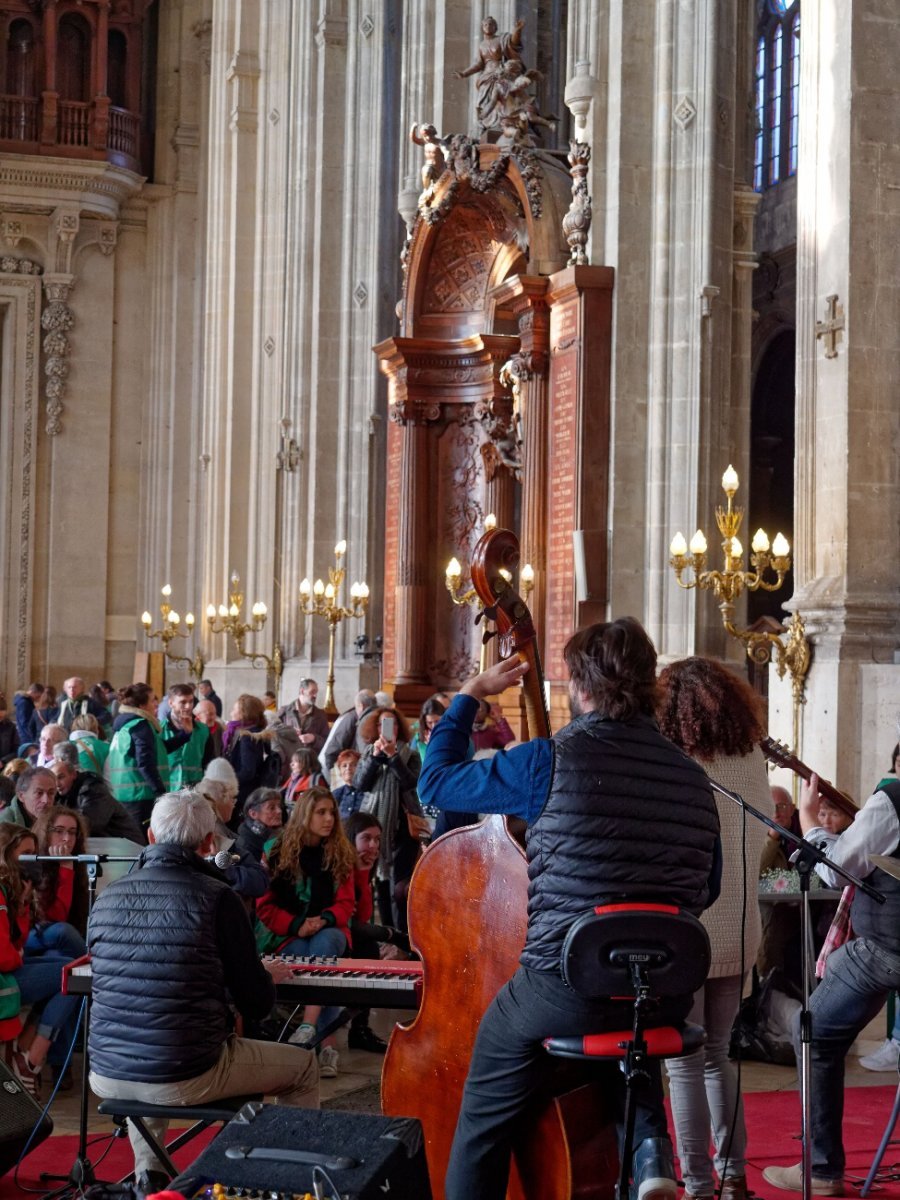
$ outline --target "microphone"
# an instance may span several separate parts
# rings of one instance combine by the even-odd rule
[[[225,870],[232,866],[240,863],[240,856],[231,853],[225,850],[218,852],[206,860],[221,870]]]

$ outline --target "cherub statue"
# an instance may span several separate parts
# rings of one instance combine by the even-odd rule
[[[502,65],[499,86],[502,112],[501,121],[502,135],[499,140],[500,145],[533,145],[538,125],[551,129],[555,127],[556,117],[545,118],[539,113],[534,97],[528,94],[528,89],[544,77],[537,69],[527,70],[521,60],[510,60]]]
[[[521,35],[525,22],[521,19],[517,21],[512,32],[498,34],[498,24],[491,15],[482,20],[483,38],[478,48],[478,58],[465,70],[455,72],[456,78],[464,78],[478,74],[476,112],[479,123],[479,134],[483,137],[490,131],[501,130],[503,115],[501,81],[502,68],[505,63],[515,60],[521,61]]]
[[[421,172],[422,191],[417,202],[421,205],[430,203],[434,193],[434,187],[445,169],[446,164],[444,150],[433,124],[413,124],[409,135],[412,142],[423,147],[424,153],[424,160]]]

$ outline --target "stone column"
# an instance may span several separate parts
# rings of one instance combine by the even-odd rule
[[[796,590],[791,606],[803,614],[814,651],[803,718],[802,758],[852,793],[865,795],[877,777],[874,766],[895,740],[900,676],[897,666],[900,497],[900,411],[894,399],[900,370],[900,326],[886,316],[900,306],[900,210],[896,198],[900,180],[900,84],[895,67],[900,55],[900,13],[895,6],[868,0],[825,0],[804,8],[801,68],[797,254]]]

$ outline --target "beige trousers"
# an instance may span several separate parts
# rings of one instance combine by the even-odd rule
[[[147,1083],[106,1078],[91,1071],[89,1079],[92,1090],[99,1098],[137,1100],[152,1104],[189,1106],[242,1095],[261,1094],[274,1097],[278,1102],[293,1107],[317,1109],[319,1105],[319,1084],[317,1060],[314,1053],[294,1045],[246,1039],[233,1036],[228,1039],[217,1063],[202,1075],[171,1083]],[[129,1135],[135,1159],[135,1176],[147,1170],[167,1172],[129,1120]],[[168,1121],[146,1119],[144,1124],[158,1141],[164,1137]]]

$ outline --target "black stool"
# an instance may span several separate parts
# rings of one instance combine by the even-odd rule
[[[226,1125],[247,1104],[262,1106],[262,1096],[257,1094],[226,1098],[199,1105],[154,1105],[137,1100],[105,1099],[98,1106],[98,1113],[111,1117],[120,1125],[126,1118],[130,1120],[172,1178],[179,1174],[179,1169],[172,1160],[171,1153],[186,1144],[211,1125],[219,1122]],[[170,1121],[187,1118],[195,1123],[165,1146],[156,1140],[144,1124],[145,1119]]]
[[[603,1032],[577,1037],[547,1038],[543,1046],[552,1055],[586,1060],[624,1060],[626,1095],[623,1143],[617,1192],[618,1200],[628,1200],[636,1109],[634,1092],[637,1086],[649,1084],[648,1059],[691,1054],[706,1042],[705,1030],[694,1024],[654,1025],[651,1017],[663,999],[692,996],[706,980],[710,964],[710,945],[707,933],[698,919],[672,905],[626,903],[601,906],[579,918],[568,932],[562,951],[562,970],[565,981],[578,994],[590,1000],[632,1000],[634,1022],[630,1030]]]

